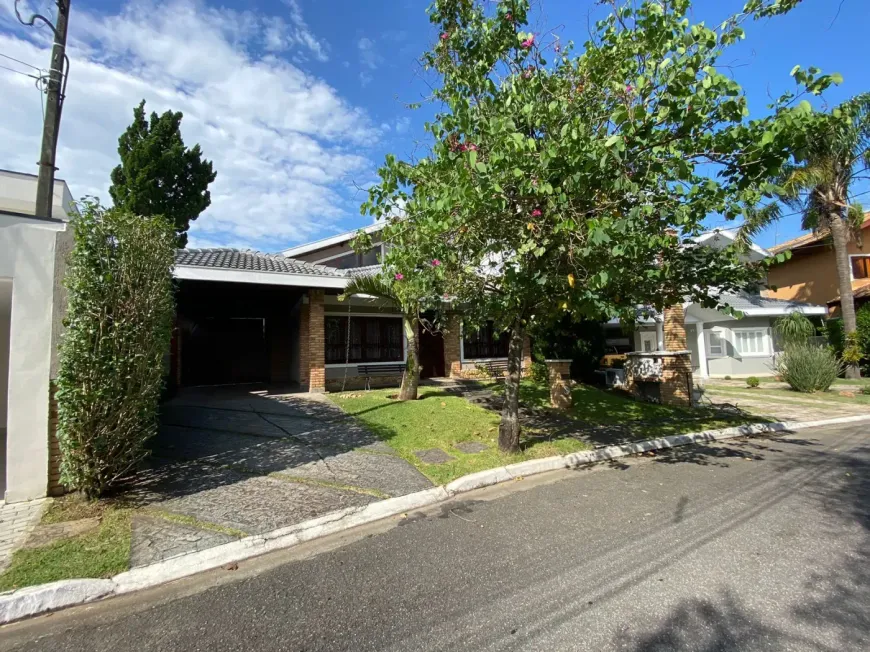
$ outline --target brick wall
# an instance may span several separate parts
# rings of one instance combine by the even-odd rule
[[[523,342],[522,375],[527,376],[530,374],[532,362],[531,347],[530,339],[527,334],[524,338]]]
[[[326,390],[325,365],[325,331],[324,308],[324,290],[310,289],[309,293],[308,344],[308,368],[309,392],[322,392]]]
[[[326,390],[330,392],[341,392],[343,384],[345,390],[360,390],[366,387],[365,376],[349,375],[346,380],[343,378],[333,378],[326,381]],[[383,376],[374,376],[370,377],[370,388],[381,388],[394,387],[398,389],[401,385],[402,379],[401,375],[392,376],[387,375]]]
[[[666,308],[664,312],[664,347],[666,351],[680,351],[688,349],[688,343],[684,320],[684,310],[682,304],[678,304]]]
[[[460,356],[461,349],[460,346],[460,319],[458,315],[454,314],[448,316],[446,329],[443,335],[444,349],[445,371],[449,377],[462,377],[463,371]]]
[[[661,402],[666,405],[685,406],[692,406],[692,393],[693,383],[691,358],[690,353],[678,356],[668,356],[663,358],[663,364],[662,379],[660,388]]]
[[[307,302],[303,302],[300,307],[299,320],[299,380],[301,387],[307,385],[309,377],[309,320],[310,316],[309,305]]]

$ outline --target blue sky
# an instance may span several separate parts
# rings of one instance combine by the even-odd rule
[[[74,0],[70,26],[72,68],[59,148],[59,176],[68,180],[74,195],[94,194],[108,200],[108,174],[117,161],[116,138],[130,121],[133,106],[144,97],[150,109],[184,111],[183,133],[189,145],[199,141],[206,155],[214,160],[219,177],[212,188],[213,205],[192,228],[191,245],[248,247],[271,251],[366,224],[357,208],[386,153],[407,157],[422,148],[422,124],[431,110],[411,111],[404,107],[425,97],[428,88],[415,60],[435,36],[425,13],[426,0],[319,0],[260,0],[218,3],[204,0],[136,1]],[[806,0],[789,15],[748,25],[748,39],[728,52],[724,61],[747,90],[753,114],[762,115],[769,100],[792,86],[788,73],[796,63],[843,74],[846,82],[825,97],[831,104],[870,88],[870,71],[859,53],[870,19],[870,4],[864,0],[844,0],[837,16],[839,0]],[[0,167],[34,172],[40,133],[40,98],[27,74],[35,70],[8,57],[42,68],[48,64],[48,31],[20,27],[10,12],[14,0],[0,0],[0,64],[18,72],[0,69]],[[531,28],[541,34],[555,28],[563,40],[583,41],[589,12],[602,12],[592,0],[539,0]],[[744,0],[695,0],[695,17],[713,24],[740,8]],[[798,234],[800,217],[792,215],[759,237],[759,244],[769,246]],[[50,9],[50,0],[30,0],[31,8]]]

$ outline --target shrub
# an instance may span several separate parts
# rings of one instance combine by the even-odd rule
[[[794,344],[799,344],[804,343],[811,337],[815,335],[816,329],[812,322],[804,315],[798,312],[794,312],[776,319],[773,326],[774,334],[784,347]]]
[[[725,375],[724,378],[724,380],[730,380],[732,379],[730,375]]]
[[[542,362],[532,362],[529,372],[530,379],[538,384],[546,385],[549,381],[549,377],[548,368],[546,364]]]
[[[746,380],[747,386],[751,388],[755,388],[759,387],[760,383],[760,381],[757,377],[751,376],[753,377],[748,377]]]
[[[831,349],[804,344],[790,346],[777,358],[776,367],[777,371],[793,390],[801,392],[807,392],[826,391],[842,371],[843,365]]]
[[[864,395],[870,395],[870,385],[862,387],[861,392]]]
[[[68,488],[80,491],[89,497],[97,497],[131,472],[146,454],[144,443],[156,432],[158,404],[163,382],[164,358],[169,349],[174,306],[171,270],[174,260],[174,231],[169,222],[159,217],[144,218],[116,209],[105,210],[94,202],[84,202],[80,216],[72,220],[75,241],[65,282],[69,295],[57,382],[58,438],[61,451],[61,480]]]

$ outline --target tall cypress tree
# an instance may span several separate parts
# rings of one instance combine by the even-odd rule
[[[209,185],[217,177],[211,161],[204,160],[198,143],[190,150],[185,145],[179,131],[183,113],[168,111],[160,115],[153,111],[148,121],[145,115],[145,100],[134,109],[134,121],[120,137],[118,151],[122,162],[112,171],[110,193],[116,207],[143,216],[161,215],[174,225],[179,248],[186,245],[189,226],[211,203]]]

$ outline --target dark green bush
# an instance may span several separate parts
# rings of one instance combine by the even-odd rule
[[[549,382],[548,375],[548,368],[546,364],[542,362],[532,362],[529,373],[530,378],[536,383],[541,384],[546,384]]]
[[[65,486],[91,497],[99,496],[131,472],[146,453],[144,443],[156,432],[158,404],[164,377],[164,356],[169,350],[174,306],[172,272],[175,244],[173,227],[160,217],[144,218],[115,209],[106,210],[91,201],[83,204],[80,216],[71,221],[75,239],[65,283],[69,293],[57,383],[58,436],[61,452],[61,480]]]
[[[760,381],[757,377],[751,376],[753,377],[748,377],[746,380],[747,386],[751,388],[755,388],[759,387],[760,383]]]
[[[535,327],[531,333],[534,358],[540,361],[547,359],[571,359],[571,378],[588,383],[600,382],[599,375],[594,372],[601,367],[601,360],[606,352],[605,337],[600,321],[594,320],[575,322],[568,315],[559,321]]]
[[[777,357],[776,367],[778,374],[796,391],[809,393],[828,390],[833,382],[841,374],[843,365],[834,352],[829,348],[805,344],[790,346]]]

